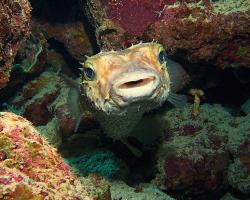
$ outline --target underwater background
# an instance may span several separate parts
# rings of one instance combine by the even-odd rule
[[[87,0],[0,0],[0,199],[37,200],[46,199],[141,200],[225,200],[250,199],[250,4],[249,0]],[[71,86],[65,80],[65,76],[75,80],[81,76],[81,63],[85,61],[87,56],[95,55],[101,51],[108,52],[112,50],[118,51],[139,43],[153,41],[164,45],[167,57],[180,65],[184,69],[177,75],[181,81],[175,86],[178,93],[187,95],[188,101],[186,107],[176,108],[167,102],[160,107],[145,114],[141,122],[134,128],[132,136],[128,138],[129,143],[141,152],[140,156],[134,154],[127,145],[108,136],[93,113],[89,111],[84,112],[79,127],[75,132],[77,120],[72,113],[68,98]]]

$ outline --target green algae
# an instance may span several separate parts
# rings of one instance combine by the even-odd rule
[[[229,193],[227,193],[219,200],[240,200],[236,198]]]
[[[62,138],[60,134],[59,133],[59,121],[57,117],[54,117],[50,122],[45,125],[41,126],[37,126],[36,128],[39,132],[49,143],[50,144],[55,147],[59,147],[60,146],[62,142]]]
[[[250,114],[250,99],[249,99],[241,106],[241,110],[246,114]]]
[[[0,152],[4,153],[8,158],[11,153],[11,150],[12,146],[11,142],[10,142],[8,137],[3,135],[1,136],[0,137]]]
[[[124,177],[127,173],[127,166],[123,165],[121,161],[117,159],[113,153],[109,151],[105,150],[98,150],[91,152],[74,157],[68,158],[66,160],[74,169],[84,176],[88,175],[89,174],[96,173],[101,175],[109,179],[116,177]]]
[[[43,47],[39,39],[36,39],[32,34],[30,38],[33,45],[32,46],[34,47],[35,51],[34,55],[23,60],[22,61],[21,63],[16,64],[12,66],[12,70],[19,69],[20,69],[25,73],[29,73],[37,62],[38,58],[38,57],[41,53],[43,51]]]
[[[235,159],[233,163],[229,166],[227,174],[228,174],[227,177],[229,182],[233,187],[238,189],[242,192],[245,193],[249,193],[250,191],[250,175],[248,171],[245,166],[244,166],[240,160],[241,159],[237,159],[239,158]]]
[[[220,0],[213,3],[212,4],[214,8],[214,12],[217,14],[222,14],[226,15],[237,12],[246,12],[248,11],[250,7],[250,3],[249,0]]]
[[[2,105],[3,107],[3,111],[6,111],[14,113],[18,115],[23,115],[24,113],[24,109],[22,108],[18,108],[15,106],[11,104],[7,103],[3,103]]]
[[[236,53],[236,56],[242,57],[240,56],[246,56],[247,52],[248,52],[249,48],[245,47],[239,47]]]

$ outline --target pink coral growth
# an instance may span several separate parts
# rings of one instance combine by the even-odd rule
[[[135,35],[142,35],[146,27],[150,24],[157,20],[158,16],[158,14],[163,8],[165,4],[169,4],[168,5],[172,4],[176,2],[176,0],[163,0],[165,1],[159,0],[150,1],[144,0],[102,0],[103,5],[105,5],[105,8],[109,17],[113,20],[117,21],[124,29],[131,33]]]
[[[101,0],[105,8],[109,18],[119,23],[125,30],[134,35],[138,36],[142,35],[147,27],[151,24],[158,20],[161,15],[161,13],[165,10],[166,6],[171,5],[179,1],[177,0],[156,0],[152,1],[142,0]],[[180,0],[181,4],[185,6],[185,2],[198,2],[195,0]],[[169,11],[168,16],[174,18],[177,13]],[[209,0],[204,0],[204,4],[208,5]]]
[[[75,199],[79,197],[82,199],[95,199],[91,197],[95,195],[95,193],[90,192],[87,185],[85,185],[71,173],[69,166],[63,160],[56,150],[50,146],[48,144],[31,125],[31,123],[18,116],[11,113],[0,113],[0,122],[5,128],[0,131],[0,144],[5,144],[0,146],[0,158],[1,154],[4,159],[0,159],[0,199],[36,199],[44,199],[45,197],[48,199],[68,199]],[[5,159],[4,152],[7,152],[7,159]],[[108,187],[106,187],[108,193],[109,192]]]

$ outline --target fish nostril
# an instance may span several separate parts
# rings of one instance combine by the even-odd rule
[[[123,83],[118,86],[119,89],[127,89],[131,88],[140,87],[146,85],[155,80],[155,77],[153,76],[151,77],[149,77],[144,79],[140,79],[132,81],[130,81]]]

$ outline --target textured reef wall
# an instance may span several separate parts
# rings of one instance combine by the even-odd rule
[[[158,153],[158,173],[154,181],[164,189],[175,190],[185,190],[186,193],[198,194],[207,191],[214,191],[219,188],[225,187],[229,184],[232,187],[244,193],[249,194],[250,190],[250,174],[249,159],[250,115],[243,117],[234,117],[219,105],[202,105],[200,109],[200,114],[195,118],[191,118],[192,106],[182,109],[175,108],[165,113],[164,118],[169,122],[165,131],[165,137]]]
[[[249,10],[250,4],[248,0],[232,0],[224,1],[220,0],[216,2],[203,0],[199,1],[186,1],[166,0],[146,1],[142,0],[130,1],[92,0],[88,0],[85,7],[89,17],[95,25],[97,40],[103,49],[119,49],[122,47],[126,47],[141,40],[148,41],[156,40],[165,45],[169,55],[178,54],[187,60],[194,62],[204,60],[212,62],[223,68],[226,67],[249,66],[250,60],[249,33]]]
[[[29,34],[29,24],[31,16],[31,7],[28,0],[21,0],[17,1],[7,0],[1,0],[0,5],[0,21],[1,25],[0,34],[0,89],[6,86],[7,81],[8,83],[9,77],[10,69],[16,55],[21,40]]]
[[[104,180],[93,176],[89,179],[84,178],[81,180],[77,178],[72,174],[68,165],[63,160],[53,147],[49,146],[46,140],[43,139],[29,121],[26,120],[20,116],[2,111],[0,114],[0,199],[83,199],[96,200],[100,199],[105,200],[110,200],[109,185]]]
[[[75,126],[75,120],[72,116],[70,112],[70,107],[68,103],[68,95],[70,88],[65,79],[59,74],[55,72],[47,72],[45,71],[38,76],[33,80],[24,85],[18,93],[18,94],[11,99],[6,105],[9,109],[8,110],[19,114],[25,117],[33,123],[48,140],[52,144],[57,147],[59,147],[63,139],[65,140],[73,134]],[[87,128],[95,125],[95,121],[91,113],[87,112],[84,116],[81,124]],[[55,59],[57,55],[55,52],[50,52],[48,56],[53,55],[53,62],[56,62],[57,66],[64,65],[63,63],[57,63]]]
[[[92,55],[93,53],[92,45],[88,36],[85,30],[84,24],[79,21],[64,24],[60,23],[56,23],[56,24],[40,20],[33,20],[33,23],[37,26],[41,28],[41,30],[44,34],[47,39],[52,39],[62,44],[73,58],[79,61],[83,61],[85,55]]]
[[[38,198],[61,199],[67,196],[77,199],[101,199],[105,200],[136,199],[162,200],[171,198],[168,193],[177,199],[246,199],[250,192],[249,137],[250,123],[250,89],[250,39],[249,16],[250,4],[248,0],[156,0],[152,1],[140,0],[30,0],[33,8],[30,21],[30,4],[26,0],[8,1],[0,0],[0,108],[19,115],[4,112],[0,113],[0,198],[11,198],[34,199]],[[68,95],[77,95],[70,92],[71,85],[65,77],[79,78],[81,62],[98,50],[123,49],[134,43],[151,41],[157,40],[164,45],[168,56],[182,65],[186,72],[177,74],[180,78],[179,85],[182,93],[188,94],[188,101],[192,101],[193,97],[188,91],[192,88],[199,88],[203,90],[202,95],[194,100],[205,104],[172,109],[166,104],[158,110],[146,115],[143,129],[139,126],[133,132],[137,138],[127,138],[132,145],[142,151],[142,157],[137,157],[120,141],[114,141],[106,136],[91,112],[85,112],[78,131],[74,132],[77,119],[72,116],[75,110],[68,100]],[[58,149],[61,155],[67,160],[67,165],[54,148]],[[108,178],[111,185],[109,191],[109,184],[102,177]]]

